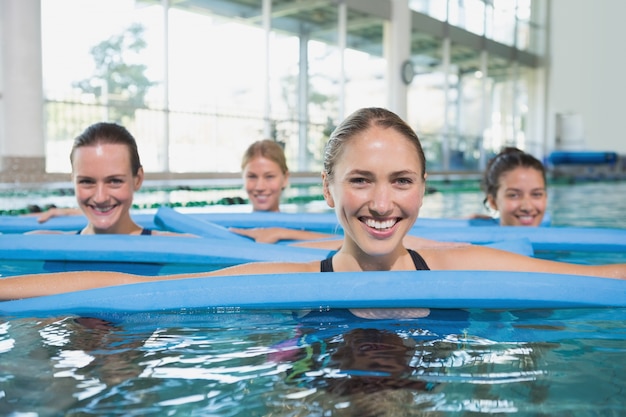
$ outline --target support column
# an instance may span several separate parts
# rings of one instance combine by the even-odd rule
[[[297,170],[304,171],[310,170],[308,164],[309,158],[307,149],[309,113],[308,109],[309,101],[309,76],[308,53],[309,33],[301,32],[299,38],[299,65],[298,88],[298,163]]]
[[[449,81],[451,62],[451,42],[447,29],[446,34],[442,44],[442,71],[444,74],[444,82],[442,87],[442,91],[444,98],[444,107],[443,111],[444,121],[441,132],[442,156],[442,167],[443,171],[450,171],[450,144],[449,121],[449,101],[450,79]]]
[[[337,30],[338,36],[338,47],[340,54],[339,77],[338,75],[339,83],[339,99],[337,121],[340,122],[344,119],[346,110],[345,107],[346,84],[345,61],[345,51],[347,44],[347,6],[343,0],[338,5],[338,25]]]
[[[1,50],[0,95],[0,173],[4,180],[17,182],[32,176],[45,175],[44,102],[42,74],[41,11],[40,0],[1,0],[0,5]]]
[[[265,87],[264,92],[264,138],[273,138],[273,132],[274,130],[272,120],[271,109],[270,86],[271,78],[270,74],[271,46],[272,9],[272,0],[263,0],[262,5],[262,18],[265,40],[264,78]]]
[[[387,60],[387,92],[388,108],[396,113],[401,117],[406,120],[407,116],[407,97],[408,87],[402,79],[402,63],[410,59],[411,53],[411,18],[412,14],[409,5],[408,0],[391,0],[391,21],[384,26],[384,44],[385,56]]]
[[[491,113],[488,107],[490,101],[488,98],[488,54],[484,48],[480,54],[480,64],[481,62],[480,70],[482,75],[481,82],[481,130],[482,134],[481,141],[478,169],[482,171],[486,168],[487,160],[487,150],[492,148],[490,129],[490,125],[489,120]]]

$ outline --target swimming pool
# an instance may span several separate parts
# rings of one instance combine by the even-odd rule
[[[626,309],[578,310],[474,311],[439,311],[430,319],[381,320],[356,319],[342,312],[240,311],[187,311],[111,318],[110,322],[84,318],[56,317],[40,320],[26,318],[5,320],[0,326],[0,353],[2,361],[0,414],[10,416],[32,415],[45,416],[77,415],[86,416],[344,416],[421,415],[454,416],[487,414],[529,416],[542,415],[622,415],[624,411]]]
[[[213,307],[131,314],[105,313],[96,318],[61,315],[49,317],[0,317],[0,415],[77,416],[354,416],[417,415],[462,416],[487,414],[524,416],[623,415],[626,411],[623,392],[626,388],[626,309],[433,310],[424,318],[421,311],[412,311],[413,317],[372,319],[372,312],[318,309],[312,311],[258,310]],[[626,228],[623,184],[592,184],[551,189],[550,207],[554,224],[570,218],[588,225]],[[480,206],[468,193],[443,193],[427,197],[422,216],[459,217]],[[611,254],[584,254],[588,261]]]

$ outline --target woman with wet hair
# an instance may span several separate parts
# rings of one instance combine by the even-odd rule
[[[87,217],[87,225],[79,231],[70,233],[85,234],[173,235],[181,236],[181,234],[154,230],[143,228],[133,221],[130,214],[135,192],[140,189],[144,179],[144,172],[140,159],[136,140],[126,128],[114,123],[100,122],[91,125],[75,138],[70,154],[72,172],[71,176],[79,209],[61,209],[53,208],[43,214],[47,217],[38,219],[41,222],[58,215],[83,214]],[[50,230],[38,230],[29,233],[64,233]]]
[[[541,226],[546,211],[547,201],[546,171],[544,165],[532,155],[514,147],[507,147],[489,161],[481,183],[481,187],[485,193],[484,205],[498,214],[500,226]]]

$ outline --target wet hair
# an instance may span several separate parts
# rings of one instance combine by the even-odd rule
[[[283,174],[287,174],[288,168],[284,151],[282,146],[276,141],[269,139],[264,139],[252,143],[245,152],[242,159],[241,169],[245,171],[245,168],[251,160],[259,156],[270,160],[276,163],[280,168]]]
[[[544,165],[532,155],[514,147],[506,147],[497,155],[489,161],[485,170],[481,184],[481,189],[485,192],[486,196],[484,202],[486,205],[488,196],[496,197],[500,184],[500,179],[503,174],[519,167],[530,168],[537,170],[542,174],[544,185],[546,182],[546,171]]]
[[[81,147],[94,146],[98,144],[119,144],[126,145],[129,152],[131,164],[131,169],[134,176],[138,174],[139,170],[142,166],[139,157],[137,144],[135,139],[128,131],[125,127],[114,123],[100,122],[91,125],[84,130],[80,135],[75,138],[70,155],[70,162],[73,164],[75,150]]]
[[[341,122],[332,133],[325,147],[324,154],[324,171],[330,181],[333,179],[335,165],[340,157],[345,144],[355,136],[365,131],[371,127],[377,126],[393,129],[407,138],[415,147],[421,163],[421,177],[424,177],[426,170],[426,164],[424,152],[419,139],[414,130],[403,120],[396,114],[386,109],[382,108],[371,107],[360,109],[354,112]]]

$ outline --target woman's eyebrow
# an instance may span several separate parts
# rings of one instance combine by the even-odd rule
[[[358,169],[353,169],[346,174],[349,175],[355,175],[368,176],[372,176],[373,174],[371,171]]]
[[[419,177],[419,173],[417,171],[411,170],[399,170],[401,171],[396,171],[392,173],[392,176],[413,175],[418,175]]]

